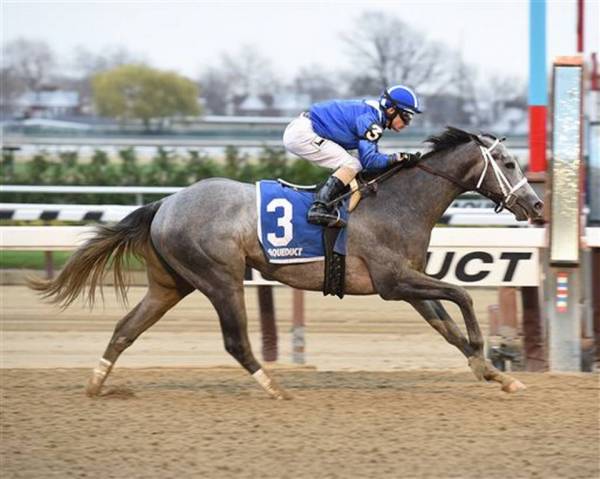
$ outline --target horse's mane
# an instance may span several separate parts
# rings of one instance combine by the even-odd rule
[[[437,152],[461,145],[470,141],[480,142],[478,135],[452,126],[447,126],[445,130],[439,135],[431,135],[423,142],[431,144],[431,149],[427,155]],[[494,135],[487,133],[481,133],[482,136],[487,136],[493,139],[497,139]]]
[[[479,137],[476,133],[469,132],[452,126],[448,126],[441,134],[429,136],[423,143],[430,143],[431,149],[421,156],[421,160],[425,159],[439,152],[473,141],[481,144],[480,136],[485,136],[496,139],[495,135],[481,132]],[[394,164],[381,171],[360,172],[360,176],[363,181],[368,181],[382,174],[395,169],[395,172],[401,171]]]
[[[451,148],[468,142],[474,139],[474,135],[473,134],[455,127],[447,126],[445,130],[441,134],[429,136],[424,142],[430,144],[431,148],[431,152],[435,152]]]

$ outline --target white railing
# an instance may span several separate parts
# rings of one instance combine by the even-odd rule
[[[545,229],[539,228],[434,228],[431,239],[427,272],[454,283],[475,286],[530,286],[539,284],[539,249],[545,246]],[[31,250],[54,251],[74,249],[82,244],[94,231],[94,227],[86,226],[71,227],[57,226],[0,226],[0,249],[9,250]],[[261,281],[258,273],[252,279]],[[513,272],[507,277],[507,271]],[[260,284],[269,284],[264,281]]]
[[[29,220],[48,219],[68,221],[82,221],[87,219],[85,214],[95,214],[92,219],[107,222],[120,220],[136,208],[136,205],[99,205],[89,204],[85,205],[55,204],[2,203],[0,209],[3,218],[25,221]],[[490,206],[493,202],[476,194],[467,194],[456,199],[445,213],[441,222],[453,226],[463,225],[508,226],[527,226],[527,222],[517,222],[512,214],[506,211],[496,215]],[[150,194],[169,195],[180,191],[184,187],[159,187],[101,186],[72,186],[0,185],[0,192],[7,193],[84,194],[128,194],[136,196],[136,202],[138,206],[144,204],[143,195]]]
[[[92,220],[106,222],[114,222],[119,221],[136,209],[140,207],[139,205],[91,204],[80,205],[67,204],[11,203],[0,203],[0,213],[2,218],[22,221],[43,220],[78,221]],[[493,208],[454,208],[450,207],[445,213],[441,221],[442,223],[455,226],[459,225],[472,226],[478,225],[495,226],[527,226],[528,222],[517,222],[513,215],[506,211],[499,214],[494,213]]]

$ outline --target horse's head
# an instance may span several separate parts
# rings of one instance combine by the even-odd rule
[[[497,204],[496,211],[498,212],[505,208],[512,212],[519,221],[530,219],[535,222],[542,221],[543,204],[527,181],[514,155],[509,152],[502,140],[490,135],[475,134],[454,127],[448,126],[442,134],[430,136],[426,141],[433,148],[423,156],[423,160],[444,154],[446,151],[454,161],[443,162],[444,171],[438,168],[432,168],[422,161],[416,166],[434,175],[442,177],[458,186],[463,191],[476,191],[493,200]]]
[[[477,178],[476,190],[496,202],[496,211],[498,212],[505,208],[512,212],[518,221],[529,219],[535,222],[541,221],[543,217],[543,203],[528,182],[515,156],[509,152],[502,140],[486,135],[472,135],[480,151],[480,158],[473,170]]]

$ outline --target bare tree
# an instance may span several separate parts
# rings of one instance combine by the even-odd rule
[[[33,91],[37,91],[45,84],[49,82],[56,66],[55,56],[48,44],[42,41],[20,38],[6,43],[3,47],[3,53],[6,70],[9,74],[23,82],[28,90]]]
[[[229,80],[223,72],[216,68],[212,67],[205,70],[201,75],[199,80],[202,90],[202,95],[204,99],[206,109],[213,114],[223,115],[227,113],[227,108],[231,89]]]
[[[106,49],[101,53],[97,53],[80,46],[76,50],[74,56],[74,68],[82,77],[86,77],[124,65],[147,65],[147,62],[143,56],[131,52],[126,48],[122,46],[114,46]]]
[[[2,111],[13,112],[16,105],[16,101],[26,90],[24,83],[18,78],[13,70],[7,67],[3,67],[0,72],[0,107]]]
[[[444,95],[455,98],[455,103],[454,108],[450,111],[444,112],[446,115],[446,123],[451,123],[463,126],[475,126],[481,124],[482,120],[480,106],[478,102],[478,96],[479,92],[478,83],[478,77],[476,69],[464,61],[460,53],[449,53],[449,58],[453,58],[449,65],[449,80],[444,90]]]
[[[270,61],[261,55],[257,48],[252,46],[244,46],[235,53],[222,53],[218,66],[206,68],[200,76],[200,83],[207,108],[214,113],[225,114],[229,103],[237,106],[249,95],[271,95],[280,88],[280,84],[273,72]]]
[[[323,67],[316,65],[302,67],[296,75],[293,81],[293,88],[295,92],[309,95],[311,103],[328,99],[338,96],[339,92],[336,88],[335,75],[329,72],[323,71]]]
[[[233,86],[237,93],[242,94],[253,94],[257,95],[266,93],[270,93],[279,86],[278,82],[272,70],[271,63],[268,59],[262,56],[257,48],[253,46],[245,45],[235,54],[224,54],[222,58],[223,69],[227,77],[234,82]]]
[[[72,59],[72,73],[68,76],[62,76],[57,82],[61,87],[76,90],[79,94],[83,105],[88,109],[91,105],[92,91],[91,80],[94,75],[117,68],[118,67],[128,65],[149,66],[145,58],[141,55],[133,53],[123,46],[117,45],[105,49],[101,52],[96,52],[80,46],[75,49]]]
[[[435,92],[443,85],[446,78],[447,67],[443,50],[439,45],[429,40],[422,34],[397,18],[378,12],[368,12],[358,18],[351,33],[343,34],[342,38],[347,48],[349,56],[355,63],[354,70],[361,73],[350,78],[350,85],[357,76],[363,79],[359,83],[363,89],[367,86],[375,91],[357,93],[368,93],[373,94],[391,84],[405,84],[431,92]],[[366,82],[367,77],[370,81]]]

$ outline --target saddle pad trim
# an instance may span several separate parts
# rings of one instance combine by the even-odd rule
[[[271,259],[267,261],[271,264],[296,264],[314,262],[320,261],[324,261],[325,257],[324,256],[320,256],[318,257],[305,258],[287,259],[280,259],[282,260],[276,259]]]
[[[318,185],[317,184],[307,185],[300,185],[289,182],[281,178],[278,178],[277,181],[281,184],[288,187],[299,190],[312,191],[316,190],[316,189]]]

